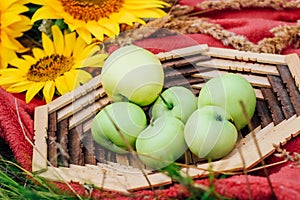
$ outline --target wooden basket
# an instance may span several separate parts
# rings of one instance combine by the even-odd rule
[[[249,169],[258,164],[263,159],[275,151],[273,144],[282,145],[300,133],[300,62],[297,54],[283,55],[263,54],[218,48],[209,47],[205,45],[198,45],[157,54],[165,69],[165,88],[175,85],[189,86],[196,95],[207,80],[221,73],[231,72],[241,74],[254,86],[257,98],[256,111],[251,123],[254,128],[251,135],[248,127],[242,130],[244,137],[238,143],[240,154],[237,147],[228,155],[220,160],[208,164],[201,162],[187,150],[186,154],[186,162],[190,167],[183,167],[182,171],[195,178],[207,176],[209,168],[217,172],[236,172],[241,171],[245,168]],[[99,75],[88,83],[48,104],[35,108],[35,145],[33,153],[32,170],[41,176],[53,181],[71,181],[83,184],[92,184],[97,187],[104,189],[123,192],[164,185],[173,183],[171,179],[164,174],[144,168],[133,154],[120,155],[106,150],[94,142],[90,131],[92,119],[104,106],[108,105],[110,101],[101,85]],[[261,154],[256,149],[253,134],[257,139]],[[241,155],[245,158],[243,163]]]

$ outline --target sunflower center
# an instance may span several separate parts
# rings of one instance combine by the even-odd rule
[[[74,19],[81,20],[86,21],[84,22],[91,21],[97,21],[102,18],[106,18],[110,16],[111,13],[114,13],[119,11],[123,4],[124,0],[60,0],[63,6],[65,11],[71,15]]]
[[[66,57],[62,55],[52,54],[51,56],[47,56],[38,60],[35,64],[31,65],[31,66],[27,74],[27,79],[31,81],[40,82],[42,82],[50,80],[54,80],[65,73],[66,72],[71,70],[73,65],[73,58],[71,57]]]

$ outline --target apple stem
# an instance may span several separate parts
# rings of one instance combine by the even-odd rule
[[[169,110],[171,110],[173,107],[173,105],[166,101],[166,100],[160,93],[159,96],[162,100]]]
[[[150,120],[150,126],[153,126],[154,119],[152,117]]]

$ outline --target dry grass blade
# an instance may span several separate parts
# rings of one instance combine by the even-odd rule
[[[297,152],[292,152],[292,153],[288,151],[285,149],[283,149],[278,145],[273,144],[273,145],[277,152],[275,155],[277,157],[285,159],[281,162],[285,162],[289,161],[292,162],[291,166],[295,166],[300,167],[300,154]]]
[[[252,193],[250,187],[249,179],[248,177],[247,168],[245,167],[246,165],[245,159],[241,150],[240,146],[237,146],[238,151],[240,155],[243,165],[243,174],[244,172],[247,187],[249,200],[252,200]]]
[[[249,127],[251,136],[253,137],[254,143],[258,153],[261,160],[261,165],[262,163],[264,173],[267,179],[268,183],[269,186],[271,191],[271,196],[273,200],[277,199],[276,194],[275,194],[273,186],[269,176],[269,173],[266,167],[264,166],[266,165],[258,143],[258,141],[255,134],[252,130],[254,130],[254,128],[250,122],[248,125]],[[248,120],[246,121],[250,121],[250,118],[246,110],[246,108],[244,102],[240,102],[243,112],[243,113]]]

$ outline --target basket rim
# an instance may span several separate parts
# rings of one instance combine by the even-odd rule
[[[104,164],[98,163],[95,169],[89,165],[83,166],[77,166],[71,165],[71,168],[61,167],[52,167],[47,161],[47,157],[48,119],[48,115],[80,98],[81,96],[86,95],[101,86],[100,74],[90,81],[71,92],[64,95],[45,105],[39,106],[35,108],[34,125],[34,132],[35,130],[32,164],[32,172],[43,171],[40,175],[51,180],[60,181],[58,180],[77,181],[82,184],[88,181],[97,182],[99,187],[110,190],[125,192],[129,190],[135,190],[149,187],[149,183],[145,178],[143,173],[139,174],[138,178],[131,177],[128,173],[126,174],[138,182],[136,184],[126,185],[125,188],[117,186],[115,182],[108,182],[101,186],[94,178],[90,176],[86,179],[81,177],[74,177],[77,173],[87,174],[84,170],[85,166],[90,170],[94,169],[93,174],[97,170],[105,168],[106,173],[110,173],[116,180],[120,180],[120,176],[125,176],[126,172],[123,171],[123,175],[109,170]],[[296,137],[300,132],[297,126],[300,122],[300,116],[295,115],[290,118],[276,125],[272,123],[263,128],[257,127],[253,132],[258,140],[261,148],[261,154],[257,153],[249,155],[245,161],[241,160],[239,152],[240,147],[245,153],[254,145],[253,134],[249,134],[244,138],[240,140],[236,148],[227,156],[217,161],[211,163],[199,164],[194,168],[183,167],[182,171],[187,173],[192,177],[202,177],[208,175],[207,169],[212,169],[215,171],[239,171],[245,168],[249,169],[261,162],[261,160],[272,154],[275,150],[272,144],[284,144],[293,137]],[[300,61],[298,55],[294,53],[286,55],[282,55],[250,52],[213,47],[206,45],[198,45],[189,47],[177,49],[167,52],[159,53],[155,55],[162,61],[166,59],[175,59],[179,57],[189,56],[193,52],[207,53],[211,57],[216,58],[227,59],[235,61],[250,61],[264,64],[287,65],[295,81],[297,87],[300,92]],[[147,174],[152,185],[159,185],[170,184],[173,180],[161,173]],[[101,97],[106,96],[103,88],[97,91]],[[104,105],[109,103],[109,99],[105,99],[102,103]],[[263,73],[275,73],[274,71],[269,71]],[[260,93],[256,93],[258,98]],[[59,175],[61,173],[65,174],[63,176]],[[95,94],[90,96],[93,98]]]

